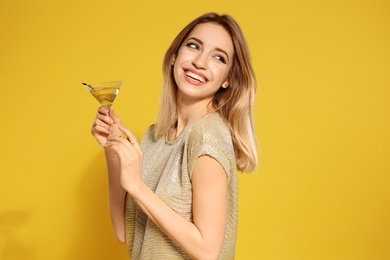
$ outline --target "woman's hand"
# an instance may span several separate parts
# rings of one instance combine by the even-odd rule
[[[116,152],[119,159],[120,167],[120,181],[122,188],[126,190],[132,196],[137,190],[138,185],[142,183],[141,172],[143,153],[137,140],[134,134],[132,133],[126,128],[120,124],[117,129],[122,132],[126,136],[108,135],[108,144],[107,148],[111,149]]]
[[[100,107],[97,114],[92,127],[91,132],[95,138],[102,147],[106,147],[108,140],[109,135],[120,136],[124,134],[120,131],[118,126],[122,124],[121,120],[114,112],[113,106],[109,109],[105,107]]]

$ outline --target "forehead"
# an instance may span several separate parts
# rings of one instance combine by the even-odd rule
[[[224,50],[230,54],[233,54],[233,45],[232,40],[229,34],[224,27],[218,24],[214,23],[202,23],[195,26],[186,39],[194,37],[202,41],[204,45],[207,45],[212,48],[219,48]]]

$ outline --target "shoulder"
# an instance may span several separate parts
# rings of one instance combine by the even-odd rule
[[[147,129],[143,137],[141,142],[141,146],[147,144],[149,144],[155,141],[155,124],[151,124]]]
[[[147,129],[145,133],[145,135],[154,135],[155,133],[155,124],[151,124],[153,125],[150,125]]]
[[[232,145],[232,141],[231,134],[229,128],[227,124],[219,114],[215,112],[207,115],[203,118],[196,124],[191,132],[190,137],[190,142],[199,142],[207,144],[208,143],[219,142],[223,143],[228,146]]]
[[[192,170],[195,164],[197,158],[203,155],[207,155],[217,160],[223,167],[228,176],[230,176],[236,165],[235,158],[235,154],[231,134],[228,126],[218,113],[212,113],[201,119],[193,128],[188,137],[188,143],[187,152],[190,176],[192,174]]]
[[[205,126],[206,127],[210,127],[219,126],[225,129],[226,130],[228,130],[228,126],[227,124],[220,115],[219,113],[215,112],[214,112],[205,116],[199,125]]]

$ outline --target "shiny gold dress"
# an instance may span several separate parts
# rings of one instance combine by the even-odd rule
[[[188,220],[192,222],[192,197],[191,174],[196,160],[199,156],[208,155],[214,158],[223,166],[228,178],[228,216],[224,244],[219,259],[234,259],[235,254],[237,230],[238,196],[238,182],[236,161],[231,136],[228,127],[218,113],[210,113],[191,126],[186,129],[173,141],[169,141],[165,138],[154,140],[154,125],[148,129],[141,143],[144,154],[142,173],[142,177],[149,188],[174,210]],[[132,260],[165,259],[192,259],[182,250],[155,225],[135,204],[127,195],[126,206],[126,245]]]

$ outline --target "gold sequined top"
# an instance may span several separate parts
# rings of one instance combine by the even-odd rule
[[[148,129],[141,143],[141,147],[144,153],[142,172],[142,177],[148,187],[174,210],[188,220],[192,222],[192,197],[191,176],[193,168],[197,158],[202,155],[208,155],[214,158],[223,166],[228,178],[228,214],[226,230],[223,247],[219,259],[234,259],[236,246],[238,211],[238,182],[236,161],[230,132],[228,127],[217,112],[208,114],[191,126],[186,129],[173,141],[168,141],[167,138],[154,139],[154,125]],[[127,195],[126,206],[126,245],[132,260],[163,259],[192,259],[156,226]]]

